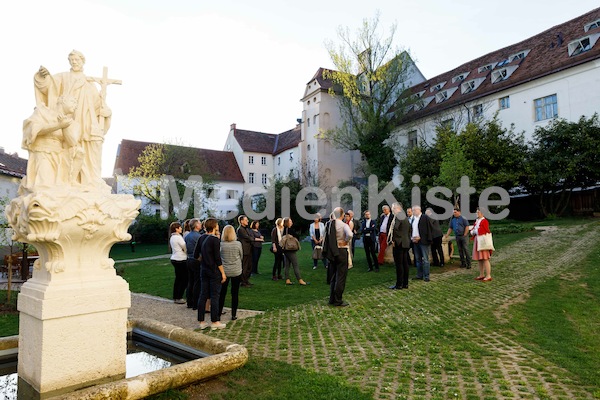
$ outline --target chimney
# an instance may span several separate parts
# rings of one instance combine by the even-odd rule
[[[235,131],[236,129],[236,123],[232,123],[230,127],[231,130]]]
[[[5,154],[5,150],[4,147],[0,147],[0,154]]]

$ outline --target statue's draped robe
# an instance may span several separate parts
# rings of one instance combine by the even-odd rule
[[[36,99],[37,103],[42,103],[49,107],[53,107],[56,103],[59,96],[64,95],[69,95],[77,98],[77,108],[74,114],[74,119],[78,124],[79,131],[74,133],[75,137],[66,139],[75,139],[80,142],[83,149],[83,163],[80,173],[79,182],[84,185],[96,186],[105,184],[101,178],[101,164],[102,146],[105,132],[101,129],[98,116],[102,107],[102,100],[97,88],[93,83],[89,82],[83,72],[75,72],[71,71],[48,76],[42,79],[36,74],[34,78]]]

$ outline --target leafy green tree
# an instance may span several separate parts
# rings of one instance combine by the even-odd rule
[[[353,36],[347,28],[338,27],[338,35],[341,43],[338,47],[331,41],[327,42],[326,46],[336,70],[329,70],[324,73],[324,78],[332,80],[334,84],[330,90],[330,94],[338,99],[342,120],[342,125],[324,133],[338,148],[361,151],[368,163],[370,172],[386,180],[391,179],[396,162],[391,148],[382,144],[388,139],[396,121],[404,115],[406,106],[411,101],[411,97],[405,94],[406,85],[413,63],[407,52],[394,47],[393,42],[397,24],[391,26],[389,36],[383,38],[379,31],[379,13],[371,20],[365,19],[361,28]]]
[[[527,177],[524,183],[528,193],[539,196],[539,206],[544,216],[559,216],[563,214],[569,205],[571,194],[575,188],[586,188],[600,183],[600,126],[598,113],[587,119],[583,116],[576,122],[570,122],[563,119],[552,120],[547,127],[538,127],[533,134],[534,139],[527,158]]]
[[[473,159],[473,174],[469,176],[472,185],[479,192],[484,189],[493,186],[498,186],[508,190],[519,186],[523,178],[525,169],[524,162],[526,158],[527,148],[523,133],[516,133],[513,125],[508,129],[503,127],[500,121],[495,116],[492,120],[475,123],[469,123],[459,135],[464,151],[468,158]]]
[[[453,192],[453,204],[458,205],[458,200],[455,189],[459,187],[463,176],[472,177],[474,174],[473,160],[468,158],[463,150],[463,146],[458,136],[454,135],[450,137],[442,155],[442,160],[440,164],[439,174],[434,180],[435,184],[441,186],[451,189]]]
[[[213,189],[213,180],[208,171],[205,160],[198,156],[197,149],[180,145],[154,143],[147,146],[138,157],[139,165],[133,168],[128,175],[131,180],[134,191],[145,197],[155,204],[160,203],[160,186],[167,176],[172,176],[175,181],[180,199],[184,194],[188,178],[192,175],[200,175],[203,179],[202,187],[194,189],[207,192]],[[193,203],[188,206],[186,218],[191,218],[196,214]],[[168,214],[173,215],[174,211],[172,202],[170,201]]]

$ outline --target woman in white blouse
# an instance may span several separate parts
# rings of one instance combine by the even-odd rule
[[[173,289],[173,299],[176,304],[186,304],[187,302],[183,297],[185,291],[188,284],[187,257],[186,245],[182,235],[182,225],[178,222],[172,222],[169,229],[170,237],[169,242],[172,253],[170,259],[175,271],[175,277]]]

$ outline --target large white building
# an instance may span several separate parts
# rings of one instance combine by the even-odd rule
[[[198,216],[202,218],[209,216],[226,219],[227,214],[232,211],[237,211],[239,201],[244,191],[244,180],[235,158],[231,152],[220,151],[196,148],[186,148],[180,152],[201,161],[193,162],[182,158],[175,167],[181,169],[181,175],[185,177],[191,186],[195,183],[187,177],[200,176],[204,183],[212,184],[212,189],[209,193],[203,192],[198,186],[194,191],[193,196],[198,196],[201,208]],[[141,210],[148,214],[161,214],[166,217],[165,206],[140,195],[139,191],[136,191],[136,181],[132,180],[128,175],[134,167],[139,166],[138,158],[147,146],[154,143],[128,140],[124,139],[119,145],[115,161],[114,174],[115,179],[113,190],[117,193],[123,193],[132,194],[142,202]],[[174,200],[172,194],[162,193],[162,197],[167,196],[172,203],[181,203],[185,200],[184,196]]]
[[[394,139],[403,145],[410,147],[423,140],[430,141],[435,135],[435,127],[441,124],[448,124],[458,131],[471,121],[482,119],[490,120],[496,115],[506,128],[513,124],[516,132],[524,131],[527,140],[531,138],[535,128],[546,125],[554,118],[563,118],[575,122],[582,116],[590,117],[600,109],[600,7],[565,23],[552,27],[541,33],[517,43],[489,53],[412,87],[412,94],[420,100],[409,112],[406,118],[394,133]]]
[[[524,131],[529,139],[537,126],[544,126],[555,117],[576,121],[582,116],[590,117],[600,109],[600,20],[600,7],[525,40],[487,54],[426,81],[414,63],[410,69],[406,84],[418,100],[391,135],[389,141],[410,147],[421,141],[429,141],[435,137],[435,128],[441,124],[449,124],[459,132],[470,120],[491,119],[496,115],[506,128],[514,124],[517,132]],[[342,121],[337,98],[331,95],[332,81],[323,77],[324,69],[320,67],[306,85],[302,99],[302,113],[297,126],[283,133],[275,134],[240,129],[232,123],[222,152],[218,152],[220,167],[230,172],[219,172],[224,179],[219,180],[224,204],[220,212],[230,207],[245,192],[252,187],[262,188],[274,177],[286,177],[290,174],[308,184],[318,183],[325,191],[341,182],[362,177],[360,152],[337,149],[322,133],[341,125]],[[129,154],[127,162],[121,162],[122,152],[135,142],[123,140],[115,167],[127,172],[137,160],[141,144],[134,146],[135,158]],[[197,149],[200,157],[211,157],[212,150]]]

